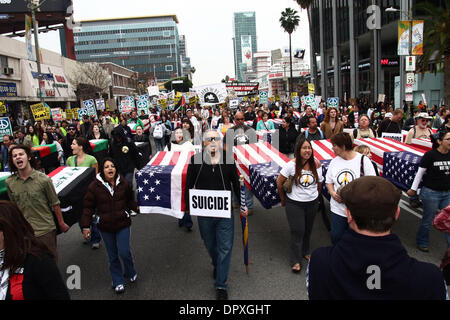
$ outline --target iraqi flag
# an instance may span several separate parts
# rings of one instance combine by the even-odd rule
[[[163,214],[175,217],[179,219],[183,217],[185,210],[185,200],[184,202],[186,179],[187,171],[193,152],[169,152],[161,151],[156,154],[145,167],[136,173],[137,192],[138,204],[141,213],[149,214],[153,213],[158,214]]]
[[[70,226],[78,222],[81,216],[83,208],[83,200],[89,184],[95,179],[95,168],[79,167],[60,167],[47,175],[51,178],[60,202],[61,210],[66,224]]]
[[[145,119],[141,120],[144,126],[143,131],[146,133],[148,133],[151,127],[151,124],[155,122],[154,115],[149,115],[150,119]],[[136,134],[136,130],[137,124],[135,123],[129,123],[128,126],[133,134]]]

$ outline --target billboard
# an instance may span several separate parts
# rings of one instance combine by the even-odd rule
[[[27,7],[27,2],[23,0],[2,0],[0,3],[0,13],[29,13],[30,10]],[[40,7],[40,12],[66,12],[67,8],[71,5],[72,0],[48,0]]]
[[[252,55],[253,57],[252,48],[251,35],[241,35],[241,46],[242,58],[242,62],[246,64],[248,68],[252,66]]]

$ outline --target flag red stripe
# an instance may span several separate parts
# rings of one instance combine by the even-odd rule
[[[184,212],[186,211],[185,202],[185,190],[187,175],[188,166],[189,166],[191,158],[194,153],[193,152],[189,152],[189,156],[188,157],[185,165],[183,169],[182,176],[182,182],[181,187],[182,185],[181,196],[182,196],[181,201],[181,211]]]
[[[376,144],[374,144],[371,140],[367,139],[363,139],[365,140],[359,140],[363,143],[361,144],[366,144],[375,148],[377,148],[383,151],[384,152],[392,152],[392,150],[387,149],[382,146],[380,146]],[[379,143],[383,143],[384,142],[378,141]],[[377,141],[376,138],[375,141]]]
[[[259,156],[261,156],[266,162],[270,162],[273,160],[256,144],[249,144],[248,146],[257,152]]]
[[[386,138],[384,139],[388,139],[393,142],[388,142],[384,141],[380,143],[385,143],[386,145],[391,146],[394,148],[396,148],[400,151],[408,151],[404,149],[404,147],[408,147],[418,152],[423,153],[423,151],[411,145],[407,145],[394,140],[392,139]]]
[[[245,158],[245,159],[249,160],[251,164],[258,164],[258,160],[257,162],[242,145],[235,146],[242,154]]]
[[[63,167],[59,167],[47,175],[50,177],[53,177],[60,172],[66,167],[64,165]]]
[[[280,152],[279,151],[279,150],[274,147],[269,143],[268,142],[264,142],[265,145],[273,152],[277,154],[283,161],[288,162],[291,160],[284,154]]]
[[[335,155],[333,151],[329,150],[328,147],[327,147],[319,140],[315,140],[314,142],[316,143],[318,147],[319,147],[333,158],[335,158],[336,155]],[[314,153],[315,155],[317,154],[315,153]]]
[[[170,161],[169,165],[176,165],[178,161],[180,156],[180,152],[174,152],[174,153]]]
[[[155,159],[151,164],[152,165],[160,165],[164,158],[166,154],[166,152],[159,152]]]

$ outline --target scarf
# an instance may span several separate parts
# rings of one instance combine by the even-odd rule
[[[0,250],[0,300],[5,300],[8,288],[9,282],[9,269],[3,270],[1,270],[3,266],[4,260],[4,250]]]

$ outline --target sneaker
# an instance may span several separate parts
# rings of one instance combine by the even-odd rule
[[[133,210],[130,210],[130,215],[132,216],[136,216],[138,213]]]
[[[219,300],[228,300],[228,294],[226,289],[216,289],[216,299]]]
[[[100,245],[100,243],[93,243],[91,246],[92,249],[94,250],[99,249]]]
[[[116,294],[122,294],[125,290],[125,289],[124,285],[120,284],[121,285],[117,285],[114,289],[114,290]]]
[[[417,246],[418,249],[423,252],[427,252],[425,253],[429,252],[429,248],[426,246]]]
[[[137,274],[135,275],[131,278],[128,280],[132,283],[136,282],[137,278]]]

